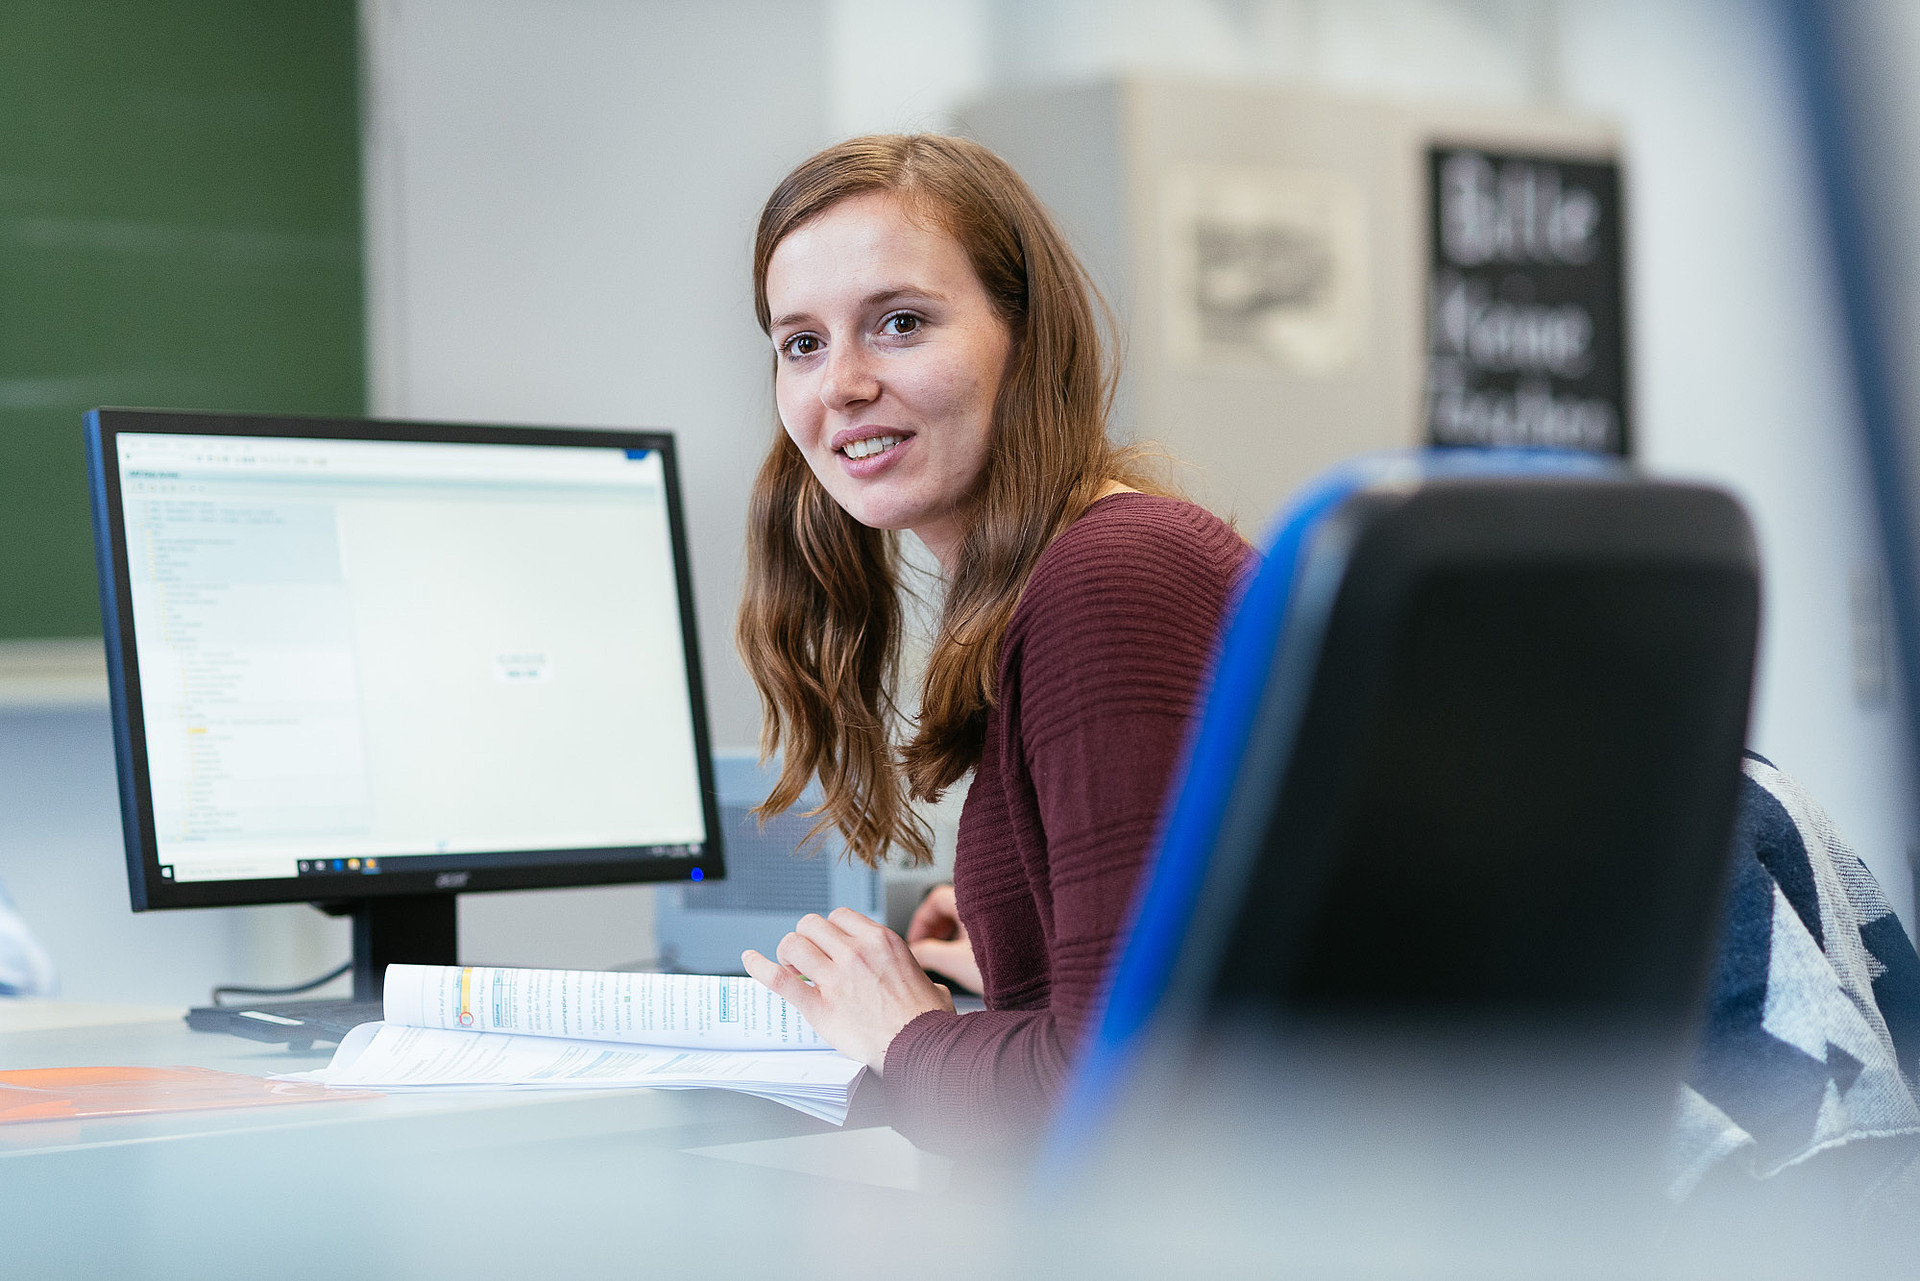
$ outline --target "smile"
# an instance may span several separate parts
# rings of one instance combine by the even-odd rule
[[[840,450],[848,459],[857,460],[867,458],[887,451],[900,444],[904,438],[896,435],[882,435],[846,443]]]

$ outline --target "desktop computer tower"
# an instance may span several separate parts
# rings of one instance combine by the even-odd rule
[[[741,973],[740,953],[750,946],[770,956],[801,916],[845,906],[882,920],[887,900],[881,872],[849,858],[838,833],[829,829],[816,844],[801,849],[815,820],[802,816],[819,802],[818,784],[811,784],[796,806],[761,823],[751,810],[771,792],[778,770],[761,767],[750,753],[715,753],[714,770],[726,856],[726,879],[664,887],[658,902],[656,924],[662,967],[692,973]]]

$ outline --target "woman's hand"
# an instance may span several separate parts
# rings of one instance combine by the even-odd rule
[[[850,908],[841,907],[824,919],[815,913],[802,918],[777,948],[778,964],[752,949],[743,953],[741,962],[749,975],[791,1003],[822,1036],[839,1051],[881,1075],[888,1046],[901,1029],[923,1012],[954,1009],[948,988],[931,981],[899,935]]]
[[[981,973],[966,931],[957,914],[954,890],[951,883],[944,883],[934,887],[922,900],[909,925],[907,942],[915,958],[927,969],[937,971],[975,994],[985,991]]]

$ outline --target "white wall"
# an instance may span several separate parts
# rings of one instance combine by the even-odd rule
[[[1238,81],[1310,84],[1352,92],[1509,104],[1552,99],[1559,65],[1557,6],[1537,0],[944,0],[908,5],[892,0],[831,0],[832,123],[835,135],[945,126],[961,103],[993,88],[1059,84],[1131,73],[1200,76]]]
[[[1794,81],[1767,7],[1747,0],[974,0],[937,6],[899,6],[884,0],[836,0],[836,63],[887,67],[885,77],[835,92],[835,126],[843,132],[943,124],[967,98],[992,89],[1135,73],[1197,75],[1439,101],[1555,106],[1616,119],[1623,132],[1628,206],[1630,331],[1641,459],[1652,472],[1721,483],[1743,498],[1759,529],[1767,599],[1751,744],[1813,790],[1913,925],[1909,854],[1915,829],[1896,692],[1858,689],[1855,648],[1881,642],[1877,629],[1856,629],[1855,584],[1877,582],[1879,560],[1805,146],[1790,95]],[[924,38],[944,21],[949,39]]]
[[[1558,104],[1620,121],[1628,168],[1637,415],[1645,462],[1660,473],[1712,478],[1736,490],[1756,516],[1766,560],[1768,598],[1753,743],[1818,794],[1903,908],[1911,902],[1904,859],[1913,834],[1894,700],[1860,701],[1854,687],[1850,586],[1876,563],[1806,161],[1783,87],[1792,83],[1761,6],[1742,0],[1135,0],[814,0],[689,4],[627,0],[366,0],[372,403],[385,415],[671,428],[681,435],[703,645],[718,745],[751,745],[758,709],[729,644],[747,485],[771,423],[764,348],[751,318],[746,255],[757,205],[787,166],[834,137],[874,129],[940,127],[957,104],[991,88],[1140,72],[1176,72],[1426,98]],[[218,979],[290,979],[345,951],[341,929],[297,908],[133,918],[126,913],[103,713],[84,712],[60,752],[38,750],[0,717],[0,757],[15,773],[0,797],[0,872],[42,928],[76,995],[189,999]],[[461,908],[467,955],[552,964],[608,964],[651,955],[651,889],[473,896]]]
[[[755,746],[759,703],[731,645],[749,483],[775,421],[768,392],[769,350],[751,315],[750,242],[760,203],[783,172],[826,141],[829,91],[827,12],[812,0],[730,0],[724,4],[635,3],[612,0],[366,0],[362,7],[366,69],[371,412],[392,417],[670,429],[677,435],[709,709],[716,748]],[[653,956],[651,888],[465,896],[461,903],[462,952],[466,958],[594,967]]]
[[[1147,71],[1302,84],[1399,97],[1561,106],[1618,120],[1626,152],[1637,419],[1644,463],[1654,472],[1715,480],[1739,493],[1757,520],[1768,579],[1753,743],[1819,795],[1904,911],[1912,902],[1906,859],[1913,831],[1895,700],[1856,692],[1853,585],[1878,567],[1805,156],[1767,6],[1732,0],[955,0],[944,3],[844,0],[735,15],[730,32],[774,24],[793,41],[776,60],[790,78],[773,93],[750,52],[688,78],[727,85],[737,124],[716,131],[711,174],[658,214],[640,214],[648,184],[626,168],[643,99],[700,91],[670,77],[645,91],[606,85],[642,28],[696,45],[720,21],[669,5],[588,6],[400,0],[400,45],[409,51],[401,189],[411,210],[398,241],[434,240],[430,255],[404,250],[404,397],[381,405],[406,411],[595,422],[664,421],[686,432],[706,642],[714,681],[720,741],[750,738],[754,707],[724,640],[747,476],[738,464],[765,418],[762,370],[747,308],[743,250],[751,213],[785,164],[830,137],[877,129],[943,128],[959,103],[992,89]],[[623,282],[646,280],[672,314],[695,308],[710,318],[697,333],[662,334],[623,307]],[[738,385],[699,394],[665,368],[730,370]],[[659,261],[659,243],[690,246],[679,270]],[[515,83],[512,97],[492,97],[495,79]],[[556,68],[572,63],[582,74],[557,84]],[[665,146],[669,166],[689,153]]]
[[[49,706],[0,708],[0,876],[58,966],[61,995],[78,1000],[175,1004],[206,1003],[212,985],[231,982],[292,983],[318,975],[346,958],[346,924],[327,920],[303,905],[132,914],[129,903],[109,716],[104,706]]]
[[[818,3],[739,0],[713,5],[578,0],[370,0],[365,6],[371,411],[391,416],[617,427],[662,426],[678,433],[716,743],[745,746],[757,741],[758,707],[730,645],[748,484],[774,420],[767,390],[768,349],[752,318],[749,277],[751,235],[760,204],[781,173],[825,141],[828,92],[824,11]]]
[[[1821,238],[1816,181],[1794,98],[1794,73],[1768,7],[1735,0],[1595,0],[1563,8],[1561,83],[1568,104],[1614,116],[1625,136],[1633,321],[1642,452],[1650,470],[1717,481],[1741,496],[1755,520],[1764,564],[1766,599],[1752,745],[1813,791],[1913,925],[1908,852],[1915,838],[1898,694],[1856,689],[1854,632],[1855,580],[1877,581],[1880,562],[1831,274]]]

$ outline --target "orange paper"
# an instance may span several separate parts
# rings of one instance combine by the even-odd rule
[[[0,1071],[0,1123],[73,1119],[382,1097],[371,1091],[338,1090],[312,1083],[279,1081],[197,1067],[162,1067],[99,1066]]]

